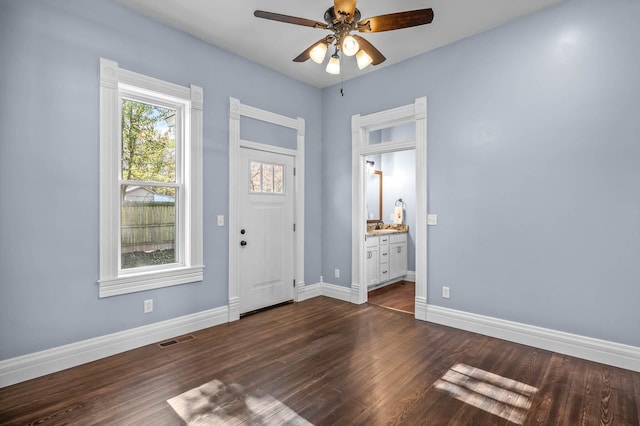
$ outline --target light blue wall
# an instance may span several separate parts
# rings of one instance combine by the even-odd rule
[[[321,262],[320,241],[321,206],[320,194],[321,90],[296,81],[138,15],[108,0],[0,0],[0,223],[0,342],[0,360],[217,307],[227,305],[228,228],[214,226],[217,214],[228,216],[228,97],[235,97],[247,104],[306,120],[306,197],[306,242],[305,282],[318,282]],[[98,300],[98,134],[99,57],[117,61],[121,67],[178,84],[204,87],[204,282]],[[143,299],[154,298],[155,312],[142,314]],[[244,136],[256,138],[254,126],[248,125]],[[261,136],[275,138],[282,133],[275,131]]]
[[[351,223],[348,211],[352,201],[350,180],[351,166],[350,119],[354,113],[366,114],[411,103],[418,97],[428,97],[428,196],[430,213],[438,213],[438,226],[429,228],[428,255],[429,303],[639,347],[640,301],[640,97],[640,2],[625,0],[573,0],[502,27],[344,83],[344,98],[334,86],[323,91],[323,204],[329,212],[344,212],[323,223],[323,273],[329,277],[335,267],[345,272],[333,283],[350,286]],[[440,298],[441,286],[451,287],[450,300]]]
[[[227,304],[227,229],[214,226],[215,215],[228,215],[228,97],[282,114],[305,117],[307,134],[305,282],[314,283],[324,274],[325,280],[348,287],[351,282],[351,117],[412,103],[416,97],[428,96],[429,211],[439,214],[439,226],[429,228],[429,303],[638,346],[640,254],[640,143],[640,87],[639,2],[626,0],[574,0],[492,31],[344,83],[344,98],[336,87],[320,91],[142,17],[106,0],[0,0],[0,260],[0,341],[0,360]],[[117,61],[124,68],[180,84],[198,84],[205,89],[204,156],[205,280],[200,283],[98,300],[98,57]],[[142,300],[155,299],[155,313],[142,315]],[[263,131],[249,124],[242,135],[252,139]],[[438,296],[442,285],[450,285],[452,298],[445,301]],[[341,269],[341,279],[331,278],[336,267]],[[275,130],[267,138],[280,138]]]

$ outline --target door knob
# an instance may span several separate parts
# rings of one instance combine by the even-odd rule
[[[246,246],[247,244],[247,242],[243,240],[243,241],[240,242],[241,247],[242,246]]]

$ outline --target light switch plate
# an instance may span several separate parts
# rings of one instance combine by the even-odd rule
[[[437,225],[437,214],[428,214],[427,219],[427,225],[429,225],[433,226]]]

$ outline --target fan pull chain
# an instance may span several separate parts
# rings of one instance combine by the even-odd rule
[[[340,67],[341,71],[340,73],[341,81],[340,93],[342,97],[344,97],[344,93],[343,89],[344,83],[344,76],[343,71],[344,73],[342,66],[342,62]],[[342,61],[342,56],[340,59],[341,63]]]

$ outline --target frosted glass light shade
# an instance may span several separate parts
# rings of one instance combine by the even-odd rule
[[[324,61],[325,57],[328,47],[326,43],[321,42],[312,48],[310,52],[310,58],[316,63],[320,64]]]
[[[326,72],[332,74],[336,74],[336,75],[340,73],[340,61],[338,56],[337,55],[333,55],[329,61],[326,68]]]
[[[361,50],[357,52],[356,56],[357,64],[360,70],[364,69],[366,67],[370,64],[372,63],[372,59],[365,51]]]
[[[343,53],[348,56],[352,56],[356,54],[359,50],[359,44],[357,40],[352,36],[348,35],[343,39],[341,48]]]

